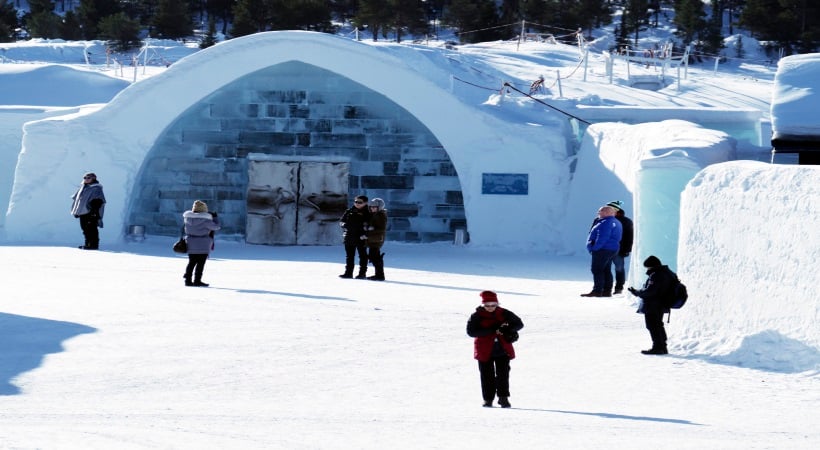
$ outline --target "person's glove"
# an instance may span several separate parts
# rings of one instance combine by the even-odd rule
[[[637,290],[633,287],[628,287],[627,290],[632,294],[636,296],[638,296],[637,294]]]

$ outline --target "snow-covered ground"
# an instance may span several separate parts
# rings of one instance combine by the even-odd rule
[[[820,443],[815,414],[820,400],[820,348],[815,263],[820,257],[820,241],[810,230],[820,203],[817,168],[733,162],[711,165],[685,187],[680,215],[680,260],[671,262],[690,288],[691,300],[668,323],[670,356],[641,356],[650,343],[633,298],[582,299],[592,283],[582,242],[565,242],[577,255],[442,244],[417,245],[386,243],[386,283],[339,279],[343,249],[336,247],[265,247],[218,240],[205,274],[209,289],[185,288],[181,278],[186,260],[171,253],[171,238],[151,236],[143,243],[123,242],[104,228],[101,252],[86,252],[48,242],[4,242],[0,252],[0,448],[462,448],[516,446],[524,448],[816,448]],[[616,83],[609,84],[602,57],[593,54],[585,82],[580,71],[562,81],[560,92],[550,81],[550,72],[570,73],[578,64],[578,48],[539,43],[502,42],[459,47],[458,51],[384,43],[384,52],[410,59],[417,70],[447,67],[474,85],[499,88],[506,80],[524,89],[542,73],[549,89],[535,97],[575,112],[604,107],[648,108],[692,108],[754,111],[767,123],[775,68],[755,62],[732,60],[714,72],[712,66],[691,67],[679,91],[675,82],[656,92],[627,87],[625,68],[615,63]],[[482,409],[477,367],[463,327],[485,289],[497,290],[502,305],[515,311],[526,323],[512,363],[512,410]],[[53,104],[28,102],[20,96],[0,107],[0,207],[7,207],[24,122],[93,106],[100,93],[88,93],[87,101],[63,101],[62,89],[54,89]],[[612,200],[627,194],[633,181],[621,165],[636,163],[639,148],[617,159],[605,144],[589,146],[610,160],[590,164],[598,155],[580,155],[579,167],[588,167],[589,190],[573,186],[580,198]],[[453,79],[459,98],[514,122],[543,117],[544,107],[526,98],[505,96]],[[100,73],[128,81],[141,67],[116,71],[95,60],[81,71],[27,47],[28,61],[62,63],[57,69],[94,83]],[[22,59],[5,43],[5,64],[0,64],[0,84],[5,92],[21,92],[9,80],[36,81],[37,69],[20,78]],[[43,216],[55,215],[81,240],[80,228],[67,211],[42,210]],[[599,205],[590,200],[570,211],[586,224]],[[644,281],[640,270],[632,270],[632,285]],[[633,64],[631,74],[656,70]],[[70,196],[73,184],[53,195]],[[48,154],[35,163],[48,166]],[[56,52],[50,43],[42,52]],[[767,213],[778,220],[760,220]]]
[[[516,446],[522,448],[631,448],[812,449],[820,442],[816,419],[820,381],[815,370],[800,372],[742,367],[705,355],[681,355],[679,335],[694,318],[687,308],[673,313],[668,329],[672,355],[655,357],[638,353],[651,343],[629,298],[583,299],[577,296],[590,288],[587,258],[475,249],[448,245],[386,245],[387,282],[339,279],[343,250],[331,247],[269,247],[220,242],[206,268],[207,289],[183,287],[181,276],[186,260],[171,253],[172,238],[150,238],[145,243],[109,244],[100,253],[48,246],[1,246],[0,257],[3,273],[0,331],[0,448],[218,448],[335,449],[428,448],[445,449]],[[511,367],[512,410],[482,408],[478,372],[465,326],[483,288],[497,290],[501,303],[521,316],[525,324]],[[694,292],[688,309],[701,301],[702,294]]]

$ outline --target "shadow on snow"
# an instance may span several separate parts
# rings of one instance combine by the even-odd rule
[[[62,342],[79,335],[96,332],[97,329],[80,324],[0,313],[0,395],[16,395],[20,393],[20,389],[11,382],[18,376],[40,366],[45,355],[63,351]]]

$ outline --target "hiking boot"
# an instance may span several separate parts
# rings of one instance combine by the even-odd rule
[[[582,297],[601,297],[602,295],[600,292],[596,291],[591,291],[591,292],[584,294],[579,295]]]
[[[655,348],[651,348],[653,349],[646,350],[642,350],[641,353],[645,355],[664,355],[668,354],[668,352],[666,348],[657,349]]]
[[[208,283],[204,283],[204,282],[197,280],[198,281],[194,281],[192,285],[198,287],[208,287],[209,285]]]
[[[491,408],[493,407],[492,402],[492,400],[485,400],[483,404],[481,405],[484,407]]]
[[[608,292],[609,291],[605,291],[599,296],[604,297],[612,297],[612,293]]]
[[[346,272],[344,273],[339,275],[340,278],[348,279],[352,279],[353,278],[352,273]]]
[[[384,281],[385,279],[383,275],[379,276],[380,275],[375,275],[367,277],[368,280],[379,281]]]
[[[622,293],[623,292],[623,288],[621,287],[615,287],[613,293],[613,295],[617,295]]]
[[[498,404],[503,408],[510,408],[511,406],[510,402],[509,402],[507,397],[499,397],[498,400]]]

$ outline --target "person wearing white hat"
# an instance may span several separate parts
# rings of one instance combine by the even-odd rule
[[[622,293],[626,277],[625,258],[629,256],[632,249],[634,238],[634,225],[631,219],[625,216],[622,200],[615,200],[606,205],[615,208],[616,212],[615,217],[622,225],[622,235],[618,253],[614,256],[612,261],[615,274],[615,285],[612,293],[615,295]],[[605,291],[609,289],[605,285]]]

